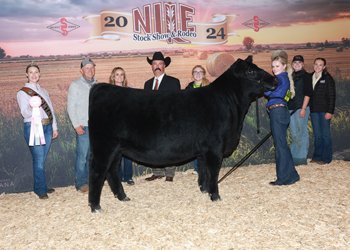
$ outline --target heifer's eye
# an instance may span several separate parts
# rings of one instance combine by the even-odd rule
[[[252,75],[256,72],[254,70],[248,70],[248,74]]]

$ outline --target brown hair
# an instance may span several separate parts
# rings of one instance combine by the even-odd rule
[[[208,79],[206,77],[206,71],[203,66],[199,65],[197,65],[193,67],[192,72],[192,77],[195,69],[196,68],[198,67],[201,68],[204,74],[203,76],[202,83],[202,87],[205,86],[209,85],[210,83]]]
[[[326,59],[324,58],[316,58],[314,61],[315,64],[316,60],[320,60],[324,62],[324,66],[326,66]],[[327,68],[324,68],[323,71],[327,72]]]
[[[326,66],[326,59],[322,58],[316,58],[314,61],[315,64],[316,60],[322,60],[324,62],[324,66]]]
[[[271,61],[277,61],[281,62],[282,65],[287,65],[286,67],[286,71],[287,71],[290,84],[290,91],[292,92],[291,99],[293,99],[295,95],[295,91],[294,82],[292,75],[293,73],[293,69],[291,65],[287,63],[287,61],[286,57],[282,56],[277,56]]]
[[[115,67],[112,71],[110,76],[109,79],[109,84],[115,85],[115,72],[118,70],[122,70],[124,74],[124,78],[122,87],[127,87],[127,83],[126,74],[124,69],[120,67]]]
[[[28,73],[28,69],[31,67],[36,67],[38,70],[40,74],[40,69],[38,65],[33,61],[28,65],[27,65],[26,69],[26,73]]]

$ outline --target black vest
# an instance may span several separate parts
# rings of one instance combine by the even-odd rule
[[[300,106],[301,109],[303,103],[304,97],[304,83],[303,78],[306,72],[303,68],[302,70],[301,70],[297,72],[293,72],[293,76],[295,91],[295,97],[288,102],[288,108],[289,110],[293,110],[297,107]]]

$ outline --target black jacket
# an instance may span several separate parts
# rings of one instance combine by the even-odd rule
[[[192,83],[191,81],[185,89],[193,89],[194,87],[193,88],[194,82],[193,80]],[[202,84],[199,86],[202,87]]]
[[[179,79],[175,78],[176,77],[169,76],[165,74],[159,86],[158,90],[180,90],[181,88],[180,82]],[[147,90],[152,90],[154,78],[152,78],[145,82],[144,89]]]
[[[288,102],[288,106],[289,110],[293,110],[297,107],[299,106],[301,108],[303,104],[304,99],[305,95],[311,97],[313,92],[312,85],[312,75],[308,73],[303,69],[301,70],[293,73],[293,77],[295,90],[295,97],[291,100]]]
[[[313,94],[310,99],[310,109],[311,113],[320,112],[329,113],[333,114],[335,109],[336,91],[334,79],[332,77],[328,72],[323,71],[321,77],[316,84],[313,91]]]

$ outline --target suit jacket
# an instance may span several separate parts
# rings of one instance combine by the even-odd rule
[[[159,86],[158,90],[166,90],[164,91],[171,90],[179,90],[181,89],[180,80],[176,78],[165,74]],[[171,167],[159,168],[153,168],[152,170],[154,175],[159,176],[169,176],[171,177],[175,175],[175,171],[176,167],[174,166],[169,166]],[[154,77],[145,82],[144,87],[145,90],[152,90],[153,85]]]
[[[159,86],[158,90],[180,90],[181,88],[180,82],[179,79],[175,78],[176,77],[169,76],[165,74]],[[154,77],[145,82],[144,89],[147,90],[152,90],[153,85]]]

